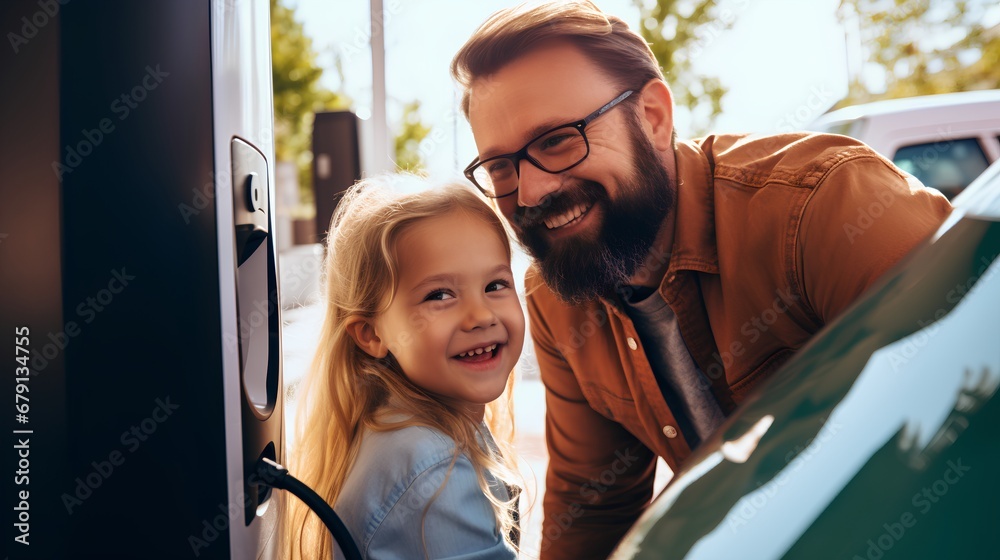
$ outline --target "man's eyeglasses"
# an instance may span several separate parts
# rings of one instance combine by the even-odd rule
[[[556,127],[535,137],[517,152],[495,156],[482,161],[477,158],[464,170],[464,175],[488,197],[497,198],[508,196],[516,192],[519,186],[519,173],[521,160],[526,160],[539,169],[548,173],[555,174],[566,171],[580,164],[589,154],[589,143],[584,130],[586,126],[630,96],[634,91],[629,89],[581,120]]]

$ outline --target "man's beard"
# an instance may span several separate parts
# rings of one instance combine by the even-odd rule
[[[673,206],[673,181],[649,140],[633,120],[628,119],[634,154],[633,171],[629,177],[620,182],[618,196],[612,201],[603,185],[592,181],[582,181],[577,186],[558,191],[537,207],[516,209],[513,220],[520,243],[538,263],[543,279],[556,295],[568,303],[577,304],[613,294],[616,289],[627,284],[643,264],[659,230]],[[579,233],[571,238],[550,241],[544,220],[564,213],[581,203],[590,207],[588,213],[599,203],[603,211],[603,221],[597,232]]]

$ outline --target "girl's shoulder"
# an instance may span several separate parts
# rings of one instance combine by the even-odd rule
[[[456,459],[456,446],[452,439],[438,430],[424,426],[410,426],[386,431],[366,429],[362,436],[362,442],[335,506],[336,510],[363,548],[367,548],[373,535],[402,500],[408,509],[413,509],[411,494],[430,499],[447,478],[441,474],[449,471],[453,461],[464,466],[469,460],[460,453]],[[463,484],[453,477],[447,477],[451,484]]]
[[[456,445],[453,439],[441,431],[431,427],[419,425],[414,425],[401,428],[383,431],[367,429],[363,436],[356,463],[365,463],[377,469],[390,468],[394,471],[408,471],[413,475],[446,458],[451,459],[455,454]]]
[[[513,558],[497,531],[492,507],[480,487],[475,468],[464,453],[457,454],[454,440],[438,430],[423,426],[410,426],[386,431],[365,430],[358,455],[335,507],[365,555],[399,558],[411,557],[424,546],[425,537],[433,557],[453,556],[459,551],[479,550],[485,558]],[[505,489],[499,499],[510,499]]]
[[[424,426],[408,426],[401,428],[383,431],[368,429],[362,434],[362,441],[338,501],[352,504],[363,509],[378,509],[381,505],[390,504],[408,490],[420,478],[430,471],[450,466],[454,462],[469,461],[461,454],[456,455],[456,446],[452,438],[438,430]]]

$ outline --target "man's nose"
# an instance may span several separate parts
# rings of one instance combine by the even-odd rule
[[[540,169],[527,160],[522,160],[520,164],[518,194],[518,202],[520,207],[535,207],[541,205],[548,196],[559,190],[562,180],[561,174],[552,174]]]

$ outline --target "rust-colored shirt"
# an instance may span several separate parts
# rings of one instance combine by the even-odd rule
[[[726,134],[676,144],[678,190],[673,246],[659,292],[677,316],[682,337],[699,369],[706,375],[724,412],[729,414],[753,386],[774,372],[828,322],[835,318],[884,272],[934,232],[952,210],[944,196],[924,186],[860,142],[841,136],[797,133],[762,137]],[[651,499],[656,455],[676,471],[691,451],[659,389],[635,327],[614,297],[579,306],[564,305],[544,284],[533,268],[526,275],[530,327],[546,392],[546,435],[549,457],[544,508],[542,559],[605,558]]]

